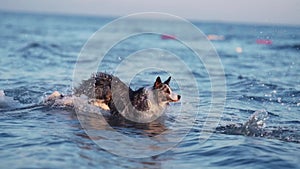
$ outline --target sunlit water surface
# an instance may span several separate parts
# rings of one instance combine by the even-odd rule
[[[174,41],[163,39],[158,35],[152,34],[136,37],[115,46],[114,50],[106,56],[100,66],[99,70],[114,74],[114,69],[131,53],[146,47],[160,45],[180,56],[191,66],[192,72],[199,86],[197,90],[190,95],[194,97],[195,93],[201,97],[199,103],[193,99],[185,100],[189,95],[183,95],[183,102],[197,107],[197,112],[180,111],[181,103],[172,104],[167,112],[167,116],[162,123],[155,123],[149,126],[129,124],[117,124],[111,121],[114,130],[133,138],[152,138],[165,131],[178,131],[182,136],[187,134],[184,139],[165,152],[152,157],[140,158],[129,158],[115,155],[95,144],[92,140],[109,140],[114,148],[118,148],[118,152],[125,152],[129,153],[128,157],[134,156],[135,151],[123,145],[122,141],[114,137],[112,130],[98,122],[106,119],[99,119],[98,113],[82,114],[76,114],[74,110],[62,107],[49,107],[40,105],[44,98],[56,90],[68,95],[72,93],[73,72],[76,64],[78,54],[85,43],[92,34],[113,19],[107,18],[60,16],[0,13],[0,124],[1,128],[0,137],[0,168],[164,168],[250,168],[299,168],[300,146],[300,66],[299,56],[300,40],[299,27],[247,25],[216,23],[193,23],[206,34],[213,34],[221,36],[218,41],[212,41],[221,59],[225,73],[227,88],[225,107],[220,122],[217,118],[211,122],[219,125],[215,130],[203,131],[210,105],[211,97],[211,87],[210,80],[204,65],[190,58],[191,52],[180,48]],[[148,69],[137,74],[130,84],[133,89],[152,84],[159,74],[164,80],[169,75],[162,69]],[[187,74],[178,71],[171,85],[174,91],[180,93],[179,82],[188,85]],[[99,135],[89,138],[78,119],[84,118],[89,125]],[[212,133],[211,137],[204,142],[199,139],[203,132]],[[273,44],[257,44],[257,39],[271,40]],[[167,66],[174,66],[171,61],[162,57],[161,62]],[[108,37],[112,36],[126,28],[120,28],[108,33]],[[151,58],[145,57],[142,62],[151,63]],[[126,77],[127,72],[121,72],[121,79]],[[87,64],[95,61],[86,59]],[[177,119],[179,112],[182,118]],[[127,29],[136,28],[131,25]],[[152,153],[156,149],[149,149]],[[166,139],[163,135],[160,139]]]

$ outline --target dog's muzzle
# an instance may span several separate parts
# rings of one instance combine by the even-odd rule
[[[171,98],[171,102],[176,102],[180,100],[181,96],[176,94],[172,94]]]

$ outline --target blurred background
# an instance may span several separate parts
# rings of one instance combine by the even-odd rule
[[[284,1],[280,0],[266,0],[262,1],[258,0],[247,1],[231,0],[227,0],[225,3],[218,0],[197,0],[175,1],[167,0],[163,1],[157,0],[150,1],[128,0],[124,1],[112,0],[45,0],[41,1],[35,0],[9,0],[11,1],[1,0],[0,10],[5,11],[15,11],[42,13],[65,14],[74,15],[85,15],[108,16],[117,17],[139,12],[164,12],[179,16],[190,20],[211,21],[228,22],[251,23],[280,24],[286,24],[299,25],[300,23],[299,17],[300,3],[298,0],[288,0]]]
[[[115,0],[0,0],[0,158],[0,168],[219,168],[292,168],[299,169],[300,145],[300,21],[299,16],[300,0],[187,0],[183,1],[159,0],[146,1],[136,0],[119,1]],[[134,89],[152,84],[159,74],[164,80],[171,74],[163,68],[173,68],[171,86],[173,91],[182,95],[182,102],[172,104],[168,110],[166,120],[162,123],[156,123],[148,125],[118,124],[111,130],[101,123],[96,113],[88,113],[81,115],[96,133],[95,137],[89,137],[78,120],[79,115],[67,107],[47,107],[42,104],[45,97],[56,90],[66,95],[71,95],[74,72],[79,54],[88,40],[98,30],[116,18],[138,12],[165,12],[185,18],[192,22],[193,26],[203,32],[203,37],[192,34],[177,22],[166,22],[160,18],[134,20],[102,33],[91,47],[90,53],[80,61],[86,70],[93,71],[89,65],[99,64],[92,58],[98,58],[98,53],[118,35],[139,31],[141,27],[162,30],[164,34],[145,34],[128,37],[117,43],[106,54],[98,70],[114,73],[119,64],[132,54],[135,60],[127,64],[136,65],[141,67],[153,64],[153,58],[159,61],[161,69],[146,69],[135,76],[129,85]],[[177,33],[188,35],[184,42],[202,47],[204,51],[213,48],[219,56],[226,80],[226,102],[220,118],[216,117],[207,118],[210,114],[212,91],[211,79],[206,67],[190,48],[177,40]],[[145,143],[146,150],[154,153],[164,151],[160,146],[170,140],[162,135],[157,138],[161,132],[170,130],[185,136],[182,141],[164,153],[144,158],[127,158],[135,155],[138,147],[134,144],[112,136],[117,131],[132,138],[149,138],[151,141]],[[108,142],[110,148],[129,155],[125,157],[113,154],[94,143],[91,139]],[[170,51],[183,61],[191,71],[187,74],[182,67],[167,56]],[[212,134],[206,142],[199,143],[199,138],[203,132]],[[188,75],[192,75],[199,87],[189,86],[190,80]],[[119,79],[124,80],[131,72],[123,71]],[[217,124],[217,128],[203,128],[207,124]],[[181,104],[192,107],[188,110],[181,111]],[[164,50],[169,52],[159,52],[154,50],[143,50],[148,48]],[[90,77],[89,73],[81,76]],[[179,113],[181,118],[176,118]]]

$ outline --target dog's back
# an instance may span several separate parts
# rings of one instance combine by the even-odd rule
[[[95,74],[94,74],[87,80],[83,80],[83,81],[80,85],[80,86],[74,89],[74,93],[76,96],[85,95],[90,99],[94,99],[103,103],[107,105],[112,113],[116,111],[113,100],[113,96],[112,88],[114,88],[114,93],[119,93],[117,94],[121,96],[132,92],[131,88],[129,87],[118,78],[112,75],[107,74],[105,73],[99,72]]]
[[[84,79],[80,85],[74,89],[74,94],[77,96],[83,95],[83,94],[90,98],[95,99],[102,99],[108,101],[110,101],[109,100],[111,93],[111,86],[112,76],[104,73],[96,73],[98,74],[93,74],[89,79],[85,80]]]

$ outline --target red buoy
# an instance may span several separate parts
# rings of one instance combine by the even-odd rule
[[[256,42],[257,44],[261,44],[270,45],[272,44],[272,41],[267,39],[257,39]]]
[[[162,34],[161,37],[161,39],[165,40],[172,39],[176,39],[176,37],[172,35]]]

